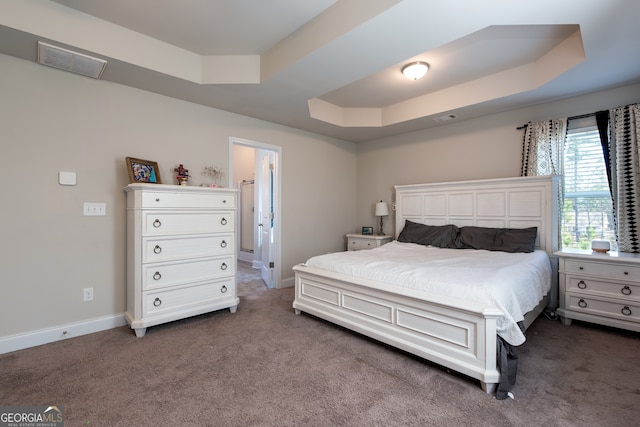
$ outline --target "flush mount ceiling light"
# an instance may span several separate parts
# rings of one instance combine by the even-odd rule
[[[408,64],[404,66],[401,70],[404,76],[411,80],[417,80],[423,77],[427,72],[430,66],[425,62],[420,61],[416,61]]]
[[[56,68],[78,74],[98,79],[100,78],[106,66],[107,61],[47,44],[39,41],[38,44],[38,61],[40,64]]]

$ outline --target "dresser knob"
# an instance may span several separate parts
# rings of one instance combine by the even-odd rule
[[[159,219],[155,219],[153,223],[153,225],[155,228],[159,228],[162,225],[160,220]]]
[[[161,200],[158,198],[156,198],[155,201],[158,202]]]
[[[227,202],[226,200],[227,199],[223,200],[223,204]]]
[[[624,295],[631,295],[632,292],[629,286],[625,286],[621,289],[621,293]]]
[[[161,275],[158,271],[156,271],[153,276],[153,279],[157,281],[161,279],[162,276]]]
[[[624,271],[624,275],[628,275],[629,273],[626,271]]]
[[[227,264],[223,262],[221,265],[221,270],[226,270],[228,266],[227,265]]]
[[[154,253],[156,254],[160,254],[162,252],[162,248],[158,245],[156,245],[153,250]]]
[[[579,270],[583,270],[585,269],[581,266],[580,265]]]
[[[157,297],[156,297],[153,303],[154,307],[159,307],[162,303],[161,299]]]
[[[632,313],[632,312],[628,306],[624,306],[621,310],[621,313],[626,316],[630,316]]]
[[[587,303],[584,299],[580,299],[578,303],[578,306],[582,308],[586,308],[587,307]]]
[[[227,288],[224,284],[221,288],[221,293],[225,293],[227,292]]]
[[[226,225],[227,223],[227,222],[226,218],[222,218],[220,222],[222,225]]]
[[[224,240],[223,240],[220,245],[222,248],[226,248],[227,246],[227,242]]]
[[[583,280],[580,280],[577,285],[578,287],[578,288],[582,289],[586,289],[587,285],[586,284]]]

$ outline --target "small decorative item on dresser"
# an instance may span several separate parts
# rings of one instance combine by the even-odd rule
[[[177,174],[176,178],[179,185],[184,185],[185,187],[188,183],[189,176],[189,172],[188,170],[184,168],[183,164],[179,164],[178,168],[174,168],[174,172],[178,173]]]
[[[130,183],[142,183],[161,184],[160,174],[157,162],[129,157],[125,157]]]
[[[362,235],[373,235],[373,227],[362,227]]]
[[[610,242],[606,240],[593,240],[591,244],[592,251],[600,253],[607,253],[610,249]]]
[[[225,174],[222,168],[218,167],[210,166],[204,166],[201,174],[209,177],[215,181],[208,186],[212,187],[222,187],[222,181]]]

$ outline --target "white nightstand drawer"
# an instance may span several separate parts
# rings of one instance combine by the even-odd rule
[[[234,281],[221,281],[219,282],[207,283],[199,285],[168,290],[144,293],[142,305],[143,316],[155,316],[174,312],[183,309],[188,309],[194,306],[206,304],[217,299],[235,298]]]
[[[393,240],[393,236],[383,235],[373,235],[351,234],[347,234],[347,250],[351,251],[360,250],[372,249],[383,245]]]
[[[143,213],[143,236],[150,236],[171,235],[182,234],[199,234],[221,232],[230,232],[235,230],[235,215],[233,211],[219,212],[198,212],[190,213],[174,212],[150,211]]]
[[[357,250],[370,249],[378,246],[374,240],[361,239],[357,238],[350,238],[349,241],[349,249],[352,250]]]
[[[142,266],[143,281],[142,288],[145,290],[176,285],[187,283],[231,276],[235,276],[235,260],[232,254],[224,257],[172,263],[146,264]]]
[[[167,208],[178,208],[182,209],[189,208],[222,208],[235,209],[235,194],[212,194],[206,191],[199,193],[183,193],[159,192],[147,191],[142,194],[142,209]]]
[[[591,277],[567,275],[566,280],[566,292],[589,294],[596,296],[602,296],[612,298],[624,299],[626,301],[635,301],[640,303],[640,285],[628,283],[606,282]]]
[[[565,273],[574,273],[582,275],[599,276],[615,280],[640,281],[640,266],[626,265],[617,264],[602,262],[592,262],[580,260],[566,260],[565,265]],[[604,257],[607,255],[601,255]]]
[[[566,294],[567,304],[567,308],[576,312],[580,312],[587,313],[599,316],[603,316],[620,320],[635,322],[640,322],[640,305],[623,303],[575,294]]]
[[[185,237],[181,236],[177,237],[161,237],[143,238],[143,263],[157,262],[182,259],[208,257],[225,254],[229,254],[234,252],[234,239],[232,234],[219,234],[215,235],[191,236]]]

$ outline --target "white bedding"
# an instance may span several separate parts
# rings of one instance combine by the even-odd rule
[[[369,250],[334,253],[311,258],[305,263],[310,267],[361,277],[376,281],[435,294],[473,301],[499,309],[505,314],[497,320],[497,334],[512,345],[522,345],[526,338],[516,323],[524,319],[524,314],[533,309],[549,291],[551,284],[551,268],[549,258],[546,252],[539,250],[532,253],[511,253],[480,250],[446,249],[394,241],[380,247]]]

